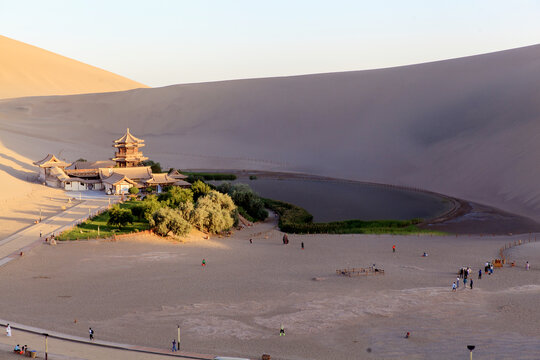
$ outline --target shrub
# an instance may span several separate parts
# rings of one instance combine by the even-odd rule
[[[171,187],[168,191],[159,195],[158,200],[162,202],[166,203],[166,205],[173,208],[177,208],[181,203],[193,202],[193,191],[190,189],[185,189],[177,187]]]
[[[212,173],[192,172],[184,172],[182,173],[188,176],[187,181],[192,183],[198,180],[204,181],[213,180],[219,181],[228,180],[236,180],[237,176],[233,174],[221,173]]]
[[[204,196],[210,192],[211,190],[210,186],[199,180],[197,180],[192,184],[191,189],[193,193],[193,198],[196,202],[197,201],[199,197]]]
[[[137,187],[133,186],[134,187],[129,188],[129,193],[133,195],[137,195],[139,193],[139,189]]]
[[[201,230],[207,231],[211,233],[217,233],[231,228],[234,224],[234,214],[236,208],[230,196],[212,190],[206,195],[199,198],[193,212],[192,223]]]
[[[161,173],[162,171],[161,166],[159,162],[155,162],[152,160],[145,160],[147,161],[143,161],[143,165],[146,166],[150,166],[153,173]]]
[[[164,206],[160,203],[155,195],[147,195],[144,199],[139,206],[143,207],[142,208],[143,217],[147,220],[150,221],[151,218],[153,213],[157,211],[160,208]]]
[[[133,223],[134,219],[131,210],[127,208],[122,208],[116,203],[109,211],[109,220],[106,224],[121,227]]]
[[[178,236],[182,236],[188,234],[191,229],[191,225],[176,211],[169,208],[165,207],[159,209],[153,213],[150,222],[149,220],[150,225],[159,235],[166,236],[170,233]]]
[[[250,175],[249,178],[251,180],[256,180],[257,178],[258,177],[254,175]]]
[[[239,208],[240,215],[251,221],[265,220],[268,216],[268,212],[265,208],[265,205],[262,199],[246,184],[238,184],[224,183],[217,187],[218,191],[230,195],[234,202]]]
[[[422,232],[431,232],[421,230],[415,226],[421,222],[421,219],[404,220],[377,220],[373,221],[351,220],[323,223],[313,223],[313,216],[304,209],[295,205],[275,200],[264,199],[266,206],[278,213],[280,217],[278,225],[281,231],[292,233],[332,233],[337,234],[358,233],[381,234],[406,234]]]

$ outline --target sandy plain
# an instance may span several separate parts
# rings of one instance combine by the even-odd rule
[[[286,246],[281,243],[281,234],[275,227],[275,218],[270,218],[267,222],[236,232],[232,237],[181,243],[139,238],[117,242],[85,241],[38,247],[27,256],[0,269],[1,318],[84,337],[89,326],[95,329],[97,337],[112,341],[167,348],[176,334],[176,324],[181,325],[184,348],[189,351],[256,358],[267,352],[277,359],[428,359],[464,359],[467,355],[466,344],[476,344],[475,359],[537,359],[540,348],[539,325],[540,315],[536,310],[540,289],[540,243],[527,244],[512,250],[510,255],[517,260],[517,267],[497,269],[494,275],[477,279],[477,272],[484,262],[496,257],[500,246],[509,241],[527,237],[467,237],[324,235],[291,236],[291,243]],[[336,275],[335,270],[346,267],[366,267],[372,264],[385,269],[385,275],[349,278]],[[472,266],[475,288],[450,291],[459,266]],[[280,323],[286,328],[286,337],[278,337]],[[524,269],[525,260],[533,266],[529,272]],[[403,338],[407,330],[413,335],[410,339]],[[200,265],[203,258],[208,262],[205,268]],[[392,244],[397,245],[397,253],[392,253]],[[430,255],[426,258],[420,256],[425,250]],[[306,250],[299,248],[303,240]],[[29,289],[37,296],[28,296]]]

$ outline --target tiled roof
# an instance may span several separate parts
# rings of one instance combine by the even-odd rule
[[[120,138],[114,141],[116,144],[121,143],[142,143],[145,141],[136,137],[131,134],[129,128],[127,128],[127,130],[125,134]]]
[[[70,165],[70,164],[58,159],[57,157],[52,154],[48,154],[45,158],[39,161],[34,162],[33,164],[37,166],[45,168],[52,167],[66,167]]]

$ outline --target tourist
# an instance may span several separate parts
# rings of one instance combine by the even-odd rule
[[[422,256],[425,257],[429,256],[428,255],[427,251],[426,253],[425,251]]]
[[[464,278],[463,282],[464,286],[464,289],[466,289],[467,283],[467,278]]]
[[[40,238],[42,238],[42,231],[40,231]]]
[[[89,328],[89,338],[91,341],[94,340],[94,330],[91,328]]]
[[[405,337],[407,340],[410,336],[410,332],[407,332],[405,336]]]
[[[471,279],[470,282],[470,288],[472,291],[473,287],[473,279]]]
[[[17,353],[19,353],[21,351],[20,346],[18,343],[14,348],[14,349],[13,351]]]
[[[481,279],[482,277],[482,271],[480,268],[478,274],[478,279]]]
[[[10,324],[7,324],[6,329],[6,333],[8,337],[11,337],[12,335]]]
[[[459,283],[460,279],[458,276],[456,279],[456,288],[459,288]]]
[[[285,331],[283,325],[281,325],[280,332],[279,331],[279,336],[285,336]]]
[[[304,242],[301,242],[301,249],[304,250]]]
[[[22,347],[20,354],[25,354],[27,349],[28,348],[26,344]]]
[[[393,252],[394,254],[396,250],[396,246],[394,244],[392,247]]]
[[[205,267],[206,265],[206,261],[203,257],[202,262],[202,266]]]
[[[172,344],[172,352],[175,352],[177,349],[176,345],[176,341],[177,340],[173,339]]]
[[[249,240],[250,244],[254,243],[253,242],[251,238]]]
[[[283,239],[283,244],[288,244],[289,242],[287,234],[284,234]]]
[[[452,285],[452,291],[455,292],[457,290],[455,281]]]
[[[530,269],[530,265],[528,261],[526,263],[526,270],[528,271]]]

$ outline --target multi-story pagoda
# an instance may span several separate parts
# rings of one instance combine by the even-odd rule
[[[137,138],[130,133],[129,128],[127,128],[126,134],[120,138],[114,141],[113,147],[117,149],[115,156],[112,160],[115,161],[118,167],[135,167],[140,165],[144,161],[148,159],[146,156],[145,158],[139,148],[145,146],[144,140]]]

